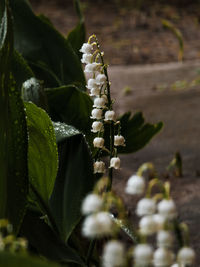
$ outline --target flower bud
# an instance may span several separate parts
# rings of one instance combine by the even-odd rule
[[[112,110],[108,110],[110,111],[106,111],[105,114],[105,119],[103,120],[108,121],[115,121],[116,120],[116,116],[114,111]]]
[[[115,267],[115,266],[119,267],[123,267],[124,265],[125,253],[123,244],[118,241],[113,240],[111,241],[110,241],[105,245],[103,253],[103,267]]]
[[[178,253],[177,260],[178,258],[178,263],[179,263],[185,266],[194,264],[195,258],[195,253],[193,249],[189,247],[184,247],[180,249]]]
[[[169,250],[165,248],[158,248],[154,253],[153,260],[154,266],[157,267],[166,266],[170,266],[173,262],[174,258],[174,254]]]
[[[99,121],[94,121],[92,124],[92,130],[91,131],[95,133],[103,131],[103,123]]]
[[[103,97],[99,97],[95,98],[93,107],[98,108],[105,108],[106,101],[105,100]]]
[[[100,71],[101,65],[100,63],[92,62],[94,63],[90,63],[85,66],[85,71],[83,72],[88,73],[94,73]]]
[[[125,146],[125,141],[124,137],[120,135],[116,135],[115,137],[114,135],[114,145],[117,146]]]
[[[136,266],[150,266],[152,262],[153,254],[153,250],[151,246],[147,244],[138,244],[134,249],[134,258]]]
[[[110,168],[119,169],[120,167],[120,158],[118,157],[113,157],[112,159],[111,157],[110,164]]]
[[[154,221],[152,216],[148,215],[150,216],[146,216],[142,217],[142,218],[139,223],[139,226],[141,234],[146,235],[151,235],[155,233],[157,229],[156,226],[155,221]]]
[[[94,164],[94,173],[104,173],[105,171],[105,163],[102,161],[96,161]]]
[[[95,119],[101,119],[102,117],[102,110],[100,109],[93,109],[92,112],[91,116],[92,115],[90,118]]]
[[[82,204],[82,214],[84,215],[88,215],[88,214],[96,212],[100,210],[102,206],[103,202],[102,200],[98,195],[94,194],[91,194],[87,195]]]
[[[127,182],[126,188],[125,190],[127,194],[136,195],[143,194],[144,192],[145,186],[145,182],[143,177],[136,175],[132,175]]]
[[[107,79],[105,75],[103,74],[98,74],[96,78],[97,84],[102,85],[106,83]]]
[[[96,137],[95,139],[94,137],[93,143],[94,147],[101,148],[103,148],[104,144],[104,139],[100,137]]]
[[[155,215],[151,215],[153,216],[153,220],[154,220],[157,226],[157,229],[158,231],[163,229],[165,224],[166,218],[159,214],[153,214]]]
[[[150,215],[154,214],[156,210],[156,203],[154,199],[148,198],[144,198],[142,199],[138,202],[136,210],[136,214],[139,216]]]
[[[93,49],[93,46],[92,45],[88,43],[84,43],[79,51],[86,54],[91,54]]]
[[[158,232],[157,235],[157,246],[159,247],[166,248],[170,248],[172,245],[173,241],[173,237],[172,234],[168,231],[162,230]]]
[[[83,54],[82,57],[81,62],[87,64],[91,63],[92,59],[92,56],[94,55],[90,54]]]
[[[176,218],[177,214],[176,207],[174,201],[172,199],[166,200],[168,199],[164,199],[158,203],[158,213],[165,217],[167,219],[172,219]]]

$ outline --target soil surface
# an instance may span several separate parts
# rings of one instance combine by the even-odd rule
[[[119,172],[115,172],[114,188],[124,200],[133,219],[136,200],[132,197],[124,194],[124,187],[129,176],[133,174],[143,162],[153,162],[160,175],[165,177],[169,174],[169,179],[172,184],[172,194],[178,206],[180,220],[189,224],[191,236],[191,242],[197,253],[196,267],[200,267],[200,233],[199,229],[200,221],[200,196],[199,192],[200,186],[200,144],[199,140],[200,132],[200,125],[199,121],[200,115],[200,87],[199,83],[200,79],[199,73],[200,65],[200,44],[199,5],[190,5],[185,7],[156,4],[140,9],[134,9],[130,6],[119,6],[118,1],[93,1],[89,2],[83,2],[86,24],[88,35],[96,33],[104,51],[107,60],[110,64],[109,73],[112,84],[113,97],[116,101],[115,108],[118,114],[128,111],[142,110],[147,121],[152,123],[163,121],[165,126],[161,133],[157,136],[143,149],[133,154],[121,156],[122,160],[122,168]],[[47,15],[58,29],[65,34],[76,24],[77,17],[70,1],[53,1],[32,0],[34,11]],[[176,63],[179,49],[178,40],[172,32],[162,26],[161,19],[166,19],[173,23],[181,32],[184,40],[184,63]],[[183,177],[178,178],[168,173],[166,169],[177,150],[181,154],[183,163]],[[151,64],[162,62],[166,64]],[[131,66],[134,64],[140,64],[140,66]]]
[[[86,1],[82,0],[82,5],[85,17],[87,35],[96,34],[103,49],[107,60],[112,65],[124,65],[170,62],[178,61],[179,43],[177,38],[171,30],[164,28],[162,23],[163,19],[167,20],[173,24],[175,28],[181,32],[184,44],[184,60],[191,60],[200,58],[200,4],[190,4],[196,1],[186,1],[189,5],[178,6],[166,4],[174,1],[163,1],[164,4],[158,4],[157,1],[152,1],[154,4],[147,4],[151,1],[144,1],[112,0],[106,1],[102,0],[96,1]],[[77,17],[73,5],[73,1],[57,0],[51,0],[47,1],[43,0],[31,0],[34,9],[36,13],[42,13],[48,16],[56,27],[65,35],[76,25]],[[139,9],[139,5],[133,5],[132,2],[145,2],[144,6]]]

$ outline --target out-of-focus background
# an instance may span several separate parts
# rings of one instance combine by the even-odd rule
[[[163,20],[166,20],[173,24],[174,27],[181,32],[184,44],[184,60],[191,60],[200,58],[200,1],[196,0],[137,0],[82,0],[82,7],[85,17],[86,26],[88,35],[95,33],[98,37],[101,43],[106,56],[110,64],[119,65],[124,64],[128,65],[132,64],[155,63],[177,61],[177,57],[179,48],[179,43],[177,38],[173,31],[163,26]],[[42,13],[48,16],[56,27],[65,35],[75,25],[77,18],[72,0],[30,0],[31,3],[36,13]]]
[[[200,221],[200,197],[199,193],[200,183],[200,143],[199,139],[200,133],[200,33],[200,1],[190,0],[95,0],[82,0],[82,9],[84,14],[87,33],[87,37],[93,33],[97,35],[106,59],[110,66],[109,73],[112,84],[112,97],[116,99],[115,110],[119,114],[129,110],[133,112],[140,110],[144,113],[144,117],[150,122],[164,121],[165,126],[161,133],[157,136],[142,150],[130,155],[121,156],[122,169],[115,173],[114,188],[123,198],[133,219],[136,200],[124,193],[124,189],[127,179],[143,162],[153,162],[162,178],[171,180],[172,186],[172,194],[178,206],[180,220],[184,221],[189,224],[191,235],[191,242],[197,253],[196,267],[200,267],[200,241],[199,225]],[[37,14],[42,13],[50,18],[57,29],[65,35],[75,26],[78,20],[72,0],[30,0],[34,10]],[[177,177],[167,169],[177,150],[181,155],[183,169],[183,177]]]

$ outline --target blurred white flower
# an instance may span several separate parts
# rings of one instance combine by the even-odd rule
[[[92,130],[91,131],[95,133],[103,131],[103,123],[99,121],[94,121],[92,124]]]
[[[164,225],[166,221],[165,217],[161,216],[163,215],[157,214],[153,214],[155,215],[151,215],[153,216],[153,220],[154,220],[157,226],[157,230],[162,230],[164,227]]]
[[[100,88],[93,88],[92,90],[91,88],[90,95],[91,96],[99,96],[100,94]]]
[[[98,212],[100,213],[90,215],[85,218],[83,225],[82,232],[84,236],[91,238],[95,238],[105,236],[112,234],[113,230],[113,222],[108,212]]]
[[[100,210],[102,206],[103,202],[101,197],[100,197],[96,194],[89,194],[89,196],[88,194],[84,200],[83,199],[82,206],[82,214],[84,215],[88,215],[88,214],[96,212]]]
[[[121,162],[119,157],[114,157],[110,159],[110,168],[119,169],[120,168],[120,164]]]
[[[94,137],[93,143],[94,147],[101,148],[103,148],[104,144],[104,138],[100,137],[96,137],[95,139]]]
[[[105,112],[105,119],[103,120],[108,121],[115,121],[116,120],[116,116],[114,111],[113,110],[109,110]]]
[[[173,262],[174,258],[174,256],[173,252],[165,248],[158,248],[154,253],[153,260],[154,266],[157,267],[166,267],[170,266]]]
[[[96,78],[97,84],[102,85],[106,83],[107,79],[105,75],[103,74],[98,74]]]
[[[177,215],[176,206],[173,200],[171,199],[167,200],[169,199],[163,199],[163,200],[159,202],[157,207],[158,209],[158,213],[165,217],[167,219],[172,219],[176,218]]]
[[[151,246],[147,244],[138,244],[134,249],[134,259],[136,266],[139,266],[146,267],[151,265],[153,256],[153,250]]]
[[[91,63],[93,55],[91,54],[83,54],[82,57],[81,62],[87,64]]]
[[[80,50],[79,51],[85,54],[91,54],[93,49],[93,46],[91,44],[87,43],[83,43],[83,44]]]
[[[103,97],[98,97],[94,99],[94,103],[93,107],[98,108],[105,108],[106,106],[105,107],[106,101]]]
[[[94,163],[94,173],[104,173],[105,171],[105,163],[102,161],[97,161],[95,162]]]
[[[142,199],[138,202],[136,210],[136,214],[139,216],[150,215],[154,214],[156,210],[156,203],[154,199],[148,198],[144,198]]]
[[[178,263],[179,263],[185,266],[194,264],[195,258],[195,253],[193,249],[189,247],[186,247],[186,246],[182,248],[178,251],[177,260],[178,258]]]
[[[117,146],[125,146],[125,140],[123,136],[121,135],[115,135],[114,138],[114,145]]]
[[[96,109],[96,108],[92,110],[91,117],[89,118],[96,119],[102,119],[102,110],[100,109]]]
[[[173,241],[173,234],[172,236],[171,232],[164,230],[162,230],[158,232],[157,235],[157,246],[160,247],[164,248],[168,248],[172,247]]]
[[[135,195],[143,194],[144,193],[145,185],[145,181],[143,177],[137,175],[133,175],[128,179],[127,184],[125,189],[126,193],[130,194]]]
[[[85,66],[85,68],[84,72],[87,73],[94,73],[100,71],[101,67],[101,64],[100,63],[92,62],[94,63],[90,63]]]
[[[112,240],[113,241],[109,241],[104,247],[102,261],[103,259],[103,267],[122,267],[124,266],[125,258],[125,254],[124,247],[122,243],[118,241]]]
[[[151,235],[155,233],[157,229],[155,221],[154,221],[152,216],[151,215],[147,215],[147,216],[142,217],[139,223],[139,229],[141,234],[146,235]]]

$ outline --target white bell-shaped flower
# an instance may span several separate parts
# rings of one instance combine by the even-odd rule
[[[102,85],[106,83],[107,79],[105,75],[103,74],[98,74],[96,78],[97,83],[100,85]]]
[[[93,55],[91,54],[83,54],[82,57],[81,62],[84,64],[90,64],[92,60]]]
[[[104,146],[104,138],[100,137],[96,137],[95,139],[94,137],[93,143],[94,147],[99,148],[103,148]]]
[[[100,91],[100,88],[96,81],[96,79],[90,78],[87,83],[87,86],[86,87],[90,90],[99,88]]]
[[[173,200],[171,199],[163,199],[163,200],[159,202],[157,207],[158,209],[158,213],[165,217],[167,219],[172,219],[176,218],[177,215],[176,206]]]
[[[134,261],[136,266],[142,266],[144,267],[151,266],[152,261],[153,257],[153,250],[151,246],[147,244],[138,244],[134,249],[133,255],[134,257]]]
[[[92,124],[92,130],[91,131],[95,133],[103,131],[104,127],[103,128],[103,123],[99,121],[94,121]]]
[[[108,121],[116,121],[116,116],[114,111],[113,110],[109,110],[105,112],[105,119],[103,120]]]
[[[96,109],[96,108],[92,110],[91,117],[89,118],[94,119],[102,119],[102,110],[100,109]]]
[[[98,108],[105,108],[106,106],[105,107],[106,102],[104,98],[102,97],[98,97],[94,99],[94,103],[93,107]]]
[[[98,161],[94,162],[94,173],[105,173],[105,163],[102,161]]]
[[[125,146],[125,138],[121,135],[115,135],[114,138],[114,145],[117,146]]]
[[[100,94],[100,88],[93,88],[92,90],[91,88],[90,95],[91,96],[99,96]]]
[[[153,219],[154,218],[150,215],[142,217],[139,223],[139,227],[141,234],[146,235],[151,235],[155,233],[157,229],[155,222]]]
[[[90,63],[85,66],[85,71],[83,72],[88,73],[94,73],[100,71],[101,67],[101,64],[100,63],[92,62],[94,63]]]
[[[195,253],[193,249],[189,247],[186,247],[186,246],[182,248],[178,251],[177,260],[178,258],[178,263],[184,266],[190,265],[189,266],[194,264],[195,258]]]
[[[156,210],[156,203],[154,199],[148,198],[144,198],[142,199],[138,202],[136,210],[136,214],[139,216],[150,215],[154,214]]]
[[[173,241],[173,234],[172,236],[171,232],[164,230],[162,230],[158,232],[157,235],[157,246],[160,247],[164,248],[168,248],[172,247]]]
[[[82,204],[82,214],[85,215],[99,211],[102,207],[103,201],[101,197],[100,197],[96,194],[90,194],[88,195],[87,195]]]
[[[158,248],[154,253],[153,260],[154,266],[157,267],[165,267],[169,266],[173,263],[174,259],[174,254],[169,250],[165,248]]]
[[[121,162],[119,157],[114,157],[110,159],[110,168],[119,169],[120,167]]]
[[[84,43],[79,51],[85,54],[92,54],[93,46],[92,45],[88,43]]]
[[[157,229],[158,231],[164,229],[164,226],[166,221],[165,217],[161,216],[163,215],[157,214],[153,214],[155,215],[151,215],[153,216],[153,220],[154,220],[157,226]]]
[[[125,190],[127,194],[135,195],[139,195],[144,193],[145,187],[145,181],[143,177],[137,175],[133,175],[128,179]]]
[[[103,267],[123,267],[125,262],[125,252],[123,244],[121,242],[114,240],[110,241],[109,241],[104,247],[102,259],[103,261]]]

